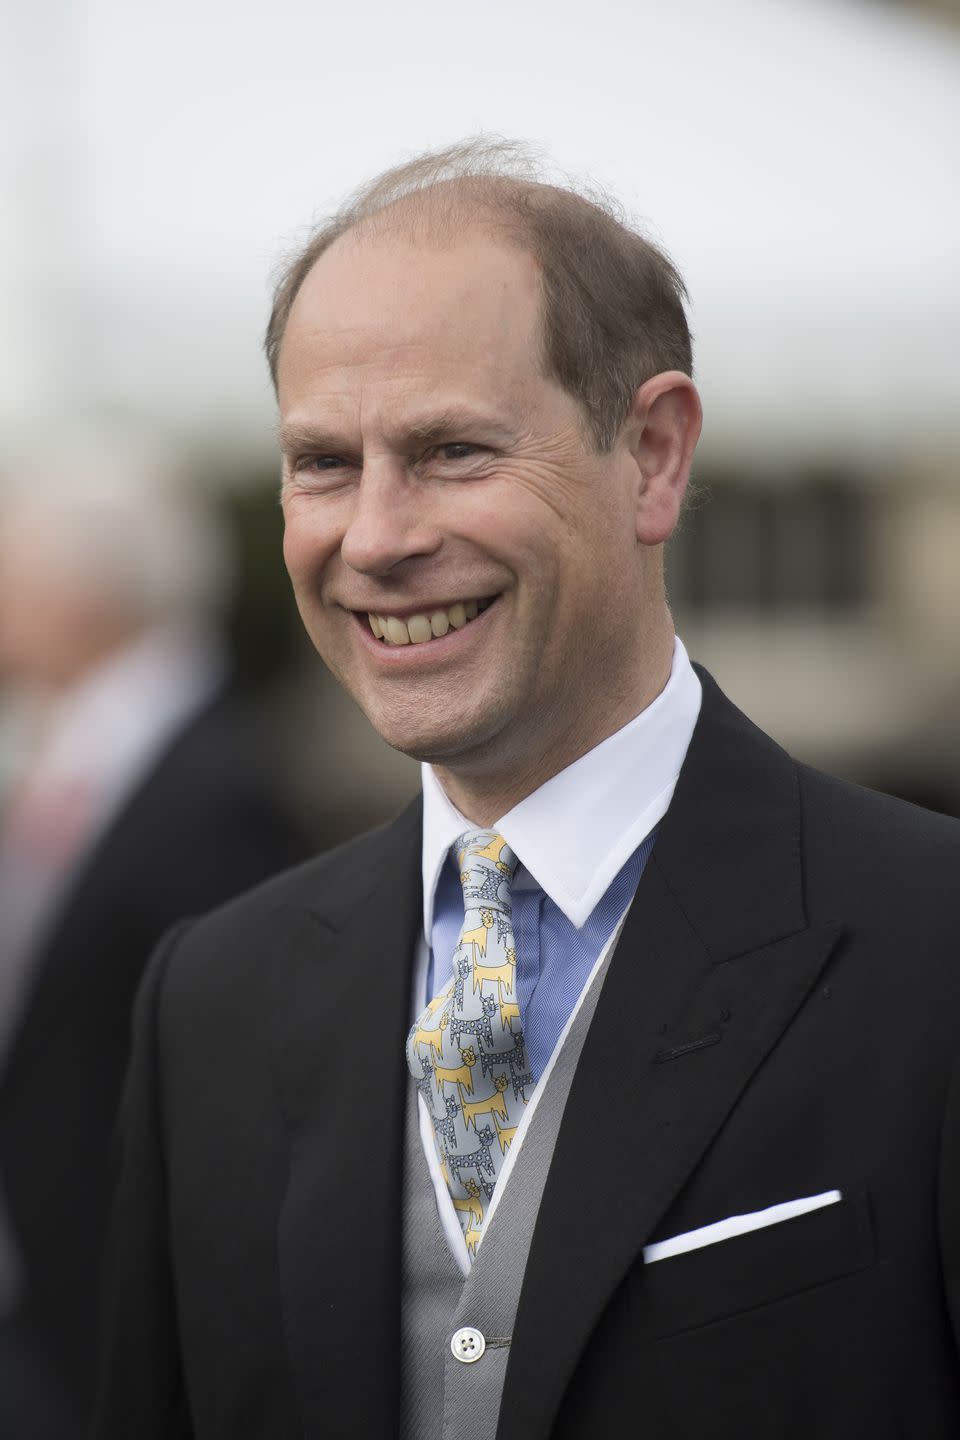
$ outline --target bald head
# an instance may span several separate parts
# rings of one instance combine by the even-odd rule
[[[654,375],[668,371],[692,372],[690,337],[684,309],[685,290],[679,274],[661,251],[625,224],[614,203],[539,179],[536,163],[516,144],[465,142],[383,173],[355,194],[285,267],[277,285],[264,346],[276,386],[281,352],[291,310],[303,284],[323,254],[348,233],[373,239],[386,233],[401,234],[416,247],[447,248],[466,233],[482,231],[498,243],[529,253],[537,269],[541,301],[540,346],[543,370],[575,398],[596,448],[608,451],[619,432],[638,387]]]

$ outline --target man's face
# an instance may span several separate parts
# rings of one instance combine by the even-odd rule
[[[534,259],[476,232],[443,247],[394,233],[372,237],[345,236],[321,257],[296,296],[279,361],[285,555],[303,621],[319,652],[386,741],[404,752],[474,774],[492,763],[536,772],[550,754],[573,757],[615,728],[608,720],[633,682],[641,647],[642,550],[634,528],[639,471],[625,443],[599,455],[585,436],[579,406],[539,367],[539,274]]]

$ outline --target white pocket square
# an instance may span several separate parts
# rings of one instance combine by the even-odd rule
[[[750,1231],[775,1224],[840,1201],[843,1196],[838,1189],[817,1195],[780,1203],[763,1210],[729,1217],[697,1229],[645,1246],[643,1252],[644,1263],[651,1263],[719,1242]]]

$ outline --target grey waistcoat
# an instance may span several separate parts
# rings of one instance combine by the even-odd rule
[[[402,1193],[401,1440],[494,1440],[514,1321],[532,1235],[567,1096],[605,974],[616,945],[615,940],[584,1001],[542,1091],[514,1167],[466,1280],[452,1257],[438,1217],[436,1199],[423,1152],[419,1126],[417,1092],[411,1083],[407,1106]],[[453,1334],[466,1325],[482,1331],[487,1347],[478,1362],[467,1364],[457,1359],[450,1348]]]

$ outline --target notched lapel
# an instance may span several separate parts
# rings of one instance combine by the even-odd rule
[[[545,1440],[590,1334],[629,1268],[642,1261],[642,1248],[715,1137],[737,1100],[810,993],[842,931],[839,925],[808,929],[803,902],[802,823],[794,762],[735,709],[702,670],[703,707],[690,750],[607,975],[570,1091],[528,1258],[501,1405],[498,1440]]]
[[[278,963],[279,1006],[274,1045],[277,1091],[290,1136],[288,1181],[279,1225],[278,1250],[285,1329],[306,1437],[390,1436],[395,1433],[398,1398],[401,1140],[406,1079],[404,1044],[409,1018],[411,964],[420,916],[420,811],[415,805],[388,830],[356,847],[356,872],[332,876],[315,914],[305,909],[298,915],[295,934]]]

